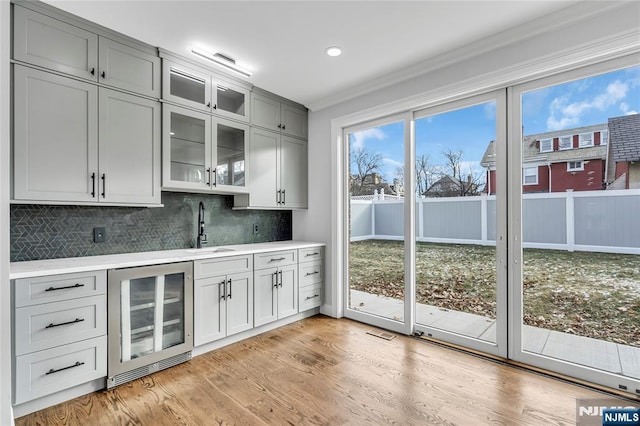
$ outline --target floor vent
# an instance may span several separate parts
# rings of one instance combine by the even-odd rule
[[[391,340],[395,338],[396,336],[392,334],[386,332],[374,330],[370,330],[365,333],[376,337],[378,337],[387,340]]]

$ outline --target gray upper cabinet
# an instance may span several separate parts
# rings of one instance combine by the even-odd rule
[[[258,126],[292,136],[307,139],[307,110],[285,102],[281,102],[277,99],[253,92],[251,97],[252,107],[252,124]]]
[[[105,84],[156,98],[160,98],[160,58],[106,38],[99,37],[99,70],[98,77],[99,81]]]
[[[22,66],[14,65],[14,141],[13,200],[33,202],[98,203],[147,205],[160,203],[160,102],[137,97],[73,79]]]
[[[30,10],[14,5],[14,24],[13,53],[14,59],[40,66],[81,78],[95,80],[98,72],[98,35]]]
[[[160,96],[160,60],[157,56],[112,40],[75,26],[22,7],[14,4],[14,21],[13,56],[15,60],[35,65],[80,78],[98,82],[114,87],[157,98]]]
[[[167,101],[188,107],[193,108],[224,117],[248,123],[250,118],[250,109],[248,105],[250,94],[250,89],[219,78],[212,73],[203,68],[170,59],[163,58],[163,67],[162,98]]]
[[[159,102],[146,99],[101,87],[99,93],[99,157],[100,194],[99,201],[120,204],[160,204],[160,172],[161,112]]]
[[[96,200],[96,186],[98,134],[98,87],[88,83],[16,65],[14,69],[14,200],[35,200],[91,202]]]

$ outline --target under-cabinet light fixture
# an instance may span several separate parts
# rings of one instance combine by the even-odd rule
[[[192,53],[215,63],[229,69],[246,77],[251,77],[252,72],[236,64],[235,60],[219,53],[212,54],[198,48],[192,48]]]

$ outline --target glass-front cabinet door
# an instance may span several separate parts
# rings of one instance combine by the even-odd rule
[[[164,104],[163,109],[163,187],[168,188],[194,189],[205,190],[211,186],[211,116],[206,114],[175,106]]]
[[[241,124],[226,120],[220,119],[214,119],[212,134],[214,140],[213,146],[216,148],[212,150],[215,157],[211,164],[215,164],[215,174],[214,185],[221,190],[225,187],[233,187],[233,192],[241,192],[246,189],[246,154],[247,140],[249,133],[249,127]]]
[[[249,90],[238,86],[223,82],[213,82],[213,113],[219,115],[249,123],[249,113],[250,109],[248,105],[250,93]]]
[[[169,61],[165,59],[163,62],[163,99],[169,101],[178,103],[186,106],[209,111],[212,105],[211,100],[211,76],[198,70]]]

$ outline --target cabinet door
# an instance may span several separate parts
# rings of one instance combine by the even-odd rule
[[[225,275],[203,279],[194,281],[194,344],[196,346],[225,337],[226,325],[225,301],[221,298],[226,297],[225,293],[226,279]]]
[[[251,166],[250,177],[250,201],[252,206],[261,207],[277,207],[277,194],[279,181],[277,169],[278,163],[278,148],[280,136],[275,133],[258,129],[252,129],[250,144],[251,148],[250,153],[250,162]]]
[[[220,81],[213,81],[213,112],[220,115],[249,123],[250,119],[250,109],[249,105],[250,91],[247,89]]]
[[[162,96],[163,99],[201,110],[210,111],[212,106],[211,99],[211,76],[198,70],[188,67],[163,59]]]
[[[97,79],[98,46],[98,35],[27,9],[14,5],[14,20],[13,55],[14,59],[37,65],[81,78],[95,80]]]
[[[280,167],[280,188],[282,191],[281,201],[283,206],[287,208],[307,208],[307,175],[308,171],[307,156],[307,142],[283,136],[281,144],[279,169]]]
[[[277,306],[277,318],[280,319],[296,314],[298,311],[298,296],[297,273],[297,268],[296,264],[291,266],[282,267],[278,269],[279,283],[277,295]]]
[[[252,96],[252,107],[251,116],[253,125],[260,126],[272,130],[279,131],[281,128],[280,102],[274,99],[253,93]]]
[[[213,118],[212,141],[212,154],[214,155],[212,162],[215,168],[215,173],[213,185],[219,189],[223,189],[227,187],[234,192],[248,191],[246,183],[246,173],[248,169],[246,158],[247,148],[247,143],[249,136],[249,127],[228,120]]]
[[[160,103],[104,88],[100,88],[100,122],[99,141],[100,201],[113,202],[159,204],[160,198]]]
[[[278,319],[277,304],[277,269],[275,268],[254,271],[254,323],[256,327],[272,322]]]
[[[253,328],[254,319],[253,304],[254,289],[253,282],[253,273],[247,273],[235,274],[227,276],[227,289],[226,308],[227,322],[226,331],[228,336]]]
[[[97,109],[98,91],[95,85],[16,65],[14,65],[14,198],[18,200],[75,201],[97,201],[98,119]],[[92,175],[97,182],[93,185]]]
[[[163,187],[168,188],[203,190],[209,188],[211,163],[211,116],[206,114],[171,105],[163,104]]]
[[[286,134],[302,138],[307,139],[308,135],[307,122],[307,111],[291,105],[284,103],[281,105],[282,127],[282,132]]]
[[[154,97],[160,97],[160,59],[156,56],[141,51],[103,37],[99,37],[99,69],[98,78],[100,82],[134,92]]]

